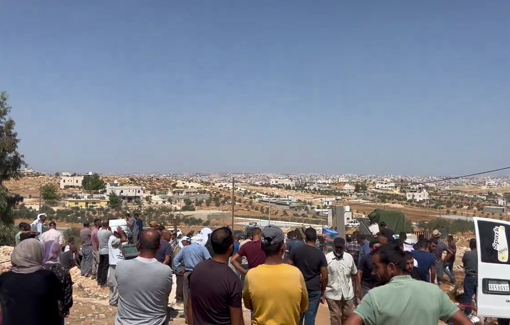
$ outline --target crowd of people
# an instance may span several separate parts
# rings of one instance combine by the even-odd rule
[[[77,249],[73,239],[64,240],[53,221],[45,230],[46,215],[39,215],[32,225],[21,223],[12,255],[12,271],[0,274],[0,296],[3,324],[63,324],[73,304],[70,269],[78,265],[82,276],[94,278],[99,286],[110,288],[109,304],[117,307],[115,324],[165,324],[171,320],[168,305],[175,276],[176,282],[176,304],[182,303],[187,324],[244,324],[242,306],[250,311],[253,324],[314,324],[321,304],[327,305],[331,324],[365,325],[378,324],[436,324],[440,320],[466,325],[472,323],[438,286],[444,281],[443,272],[456,284],[452,269],[456,254],[455,240],[449,235],[446,244],[440,241],[441,234],[435,230],[431,239],[421,237],[416,244],[408,242],[404,232],[395,237],[391,230],[383,227],[375,240],[368,240],[360,233],[334,239],[331,252],[325,254],[318,247],[318,234],[314,228],[292,231],[286,235],[277,226],[251,227],[245,236],[235,235],[228,226],[212,231],[205,227],[197,236],[192,232],[186,235],[165,229],[152,221],[147,230],[136,213],[133,218],[126,212],[127,234],[121,227],[110,229],[108,220],[94,220],[92,225],[85,221],[80,232],[81,250]],[[476,291],[477,268],[476,242],[473,238],[470,242],[471,250],[462,257],[466,275],[464,283],[465,300],[470,302]],[[137,258],[126,259],[125,244],[137,245]]]

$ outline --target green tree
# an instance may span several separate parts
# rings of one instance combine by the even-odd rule
[[[195,207],[192,205],[186,205],[180,210],[185,211],[195,211]]]
[[[41,192],[42,198],[46,201],[57,201],[60,199],[60,195],[58,194],[58,190],[56,186],[53,184],[46,184],[41,188]]]
[[[366,184],[367,183],[356,183],[355,186],[355,190],[353,190],[357,193],[366,192],[368,188]]]
[[[17,179],[21,177],[21,168],[28,165],[24,161],[24,156],[18,152],[18,144],[20,140],[14,129],[15,125],[14,121],[9,115],[12,109],[8,102],[8,95],[5,91],[0,94],[0,221],[5,224],[10,225],[14,223],[12,208],[24,199],[18,195],[10,195],[7,189],[2,183],[11,179]]]
[[[120,209],[122,205],[122,201],[120,197],[113,192],[109,194],[109,204],[108,202],[109,207],[113,209],[118,210]]]
[[[11,246],[15,246],[15,234],[20,230],[10,225],[2,224],[0,224],[0,243],[3,245]]]
[[[105,188],[105,183],[97,173],[92,174],[94,175],[88,175],[84,176],[82,183],[83,189],[90,192],[102,190]]]
[[[70,238],[73,238],[76,245],[78,245],[78,247],[81,245],[80,228],[74,227],[70,228],[69,228],[64,231],[63,234],[65,241],[68,242]]]

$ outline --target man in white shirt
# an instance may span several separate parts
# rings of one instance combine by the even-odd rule
[[[125,233],[120,226],[115,231],[113,235],[111,235],[108,241],[109,265],[107,280],[107,284],[110,289],[110,293],[109,302],[111,306],[117,306],[118,301],[119,297],[118,289],[118,285],[116,277],[116,268],[119,262],[120,261],[124,260],[121,244],[127,241],[127,237]]]
[[[334,239],[334,251],[327,254],[326,259],[328,267],[328,284],[325,292],[325,296],[330,313],[330,325],[342,325],[342,318],[345,319],[351,315],[353,307],[353,299],[355,295],[353,284],[357,276],[357,269],[352,255],[344,251],[345,239],[338,237]]]
[[[56,223],[52,221],[49,225],[50,229],[42,234],[41,237],[41,241],[44,245],[47,242],[51,241],[58,242],[62,248],[63,244],[64,246],[64,239],[62,234],[60,231],[56,230]]]
[[[172,269],[166,265],[161,263],[155,258],[160,245],[161,235],[157,230],[149,229],[140,233],[138,245],[139,256],[132,260],[119,261],[116,270],[116,276],[119,287],[119,300],[115,325],[159,325],[168,323],[167,314],[168,299],[172,286]]]

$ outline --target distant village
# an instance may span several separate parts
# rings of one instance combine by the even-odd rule
[[[84,177],[93,173],[82,173],[61,172],[50,176],[58,177],[60,190],[64,193],[61,202],[65,207],[86,209],[96,207],[109,208],[109,197],[113,194],[119,198],[124,206],[143,203],[144,206],[165,207],[171,211],[182,212],[201,219],[226,217],[231,212],[220,207],[230,204],[230,200],[226,199],[218,200],[218,192],[230,193],[234,185],[237,199],[240,192],[244,201],[234,202],[244,210],[256,210],[267,215],[273,215],[280,208],[290,212],[282,215],[308,218],[319,215],[324,221],[331,219],[332,207],[336,205],[357,204],[390,204],[402,206],[414,206],[426,209],[439,209],[438,214],[448,218],[456,219],[476,213],[483,216],[503,217],[507,215],[510,195],[510,177],[477,177],[462,179],[445,180],[441,177],[397,176],[324,175],[310,174],[289,175],[269,174],[145,174],[123,175],[102,175],[102,177],[114,180],[106,182],[103,190],[93,192],[81,190]],[[354,210],[346,222],[365,215]],[[32,170],[27,170],[23,173],[28,176],[45,175]],[[158,188],[153,185],[160,180],[168,181],[165,186]],[[137,180],[124,185],[115,178]],[[251,205],[252,201],[265,206],[259,209]],[[211,202],[214,194],[215,202]],[[37,208],[36,202],[32,207]]]

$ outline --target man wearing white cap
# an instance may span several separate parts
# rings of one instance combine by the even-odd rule
[[[178,266],[180,267],[174,268],[174,270],[176,277],[176,303],[182,303],[184,299],[183,294],[183,279],[184,267],[182,266]],[[190,244],[190,242],[189,238],[190,237],[184,236],[179,239],[177,239],[177,244],[173,252],[173,256],[177,256],[181,249],[186,246]]]
[[[45,231],[44,226],[44,224],[46,220],[47,215],[45,213],[41,213],[37,215],[37,219],[31,224],[32,232],[38,233],[37,234],[36,239],[41,240],[41,237],[44,231]]]
[[[188,277],[193,271],[196,265],[202,261],[210,259],[211,257],[207,249],[203,246],[198,243],[192,243],[193,244],[183,247],[175,257],[173,261],[173,265],[174,269],[178,269],[180,267],[184,267],[183,280],[183,299],[186,321],[188,313],[187,310],[188,306],[189,290]],[[202,238],[201,236],[198,237]]]

